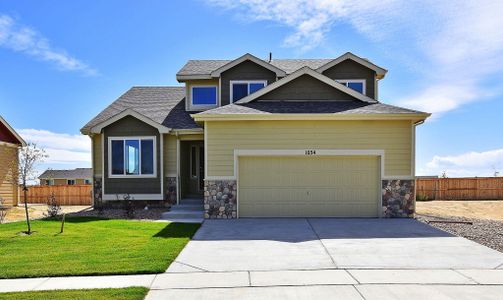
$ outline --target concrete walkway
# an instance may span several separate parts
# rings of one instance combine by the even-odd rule
[[[322,298],[341,299],[422,299],[426,298],[439,299],[500,299],[503,292],[503,270],[456,270],[442,269],[434,270],[344,269],[326,269],[322,270],[249,271],[245,272],[215,272],[169,273],[146,275],[102,276],[55,277],[47,278],[12,279],[0,280],[0,292],[77,289],[112,288],[120,288],[134,286],[143,286],[151,289],[146,299],[169,299],[173,298],[196,299],[228,299],[237,297],[241,299],[280,298],[318,299]]]

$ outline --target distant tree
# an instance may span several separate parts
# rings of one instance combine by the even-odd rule
[[[448,178],[446,171],[443,171],[440,177],[443,178]]]
[[[38,148],[36,144],[32,143],[28,143],[26,146],[21,148],[19,152],[18,172],[16,185],[17,184],[22,188],[24,195],[24,205],[26,218],[27,228],[27,234],[31,234],[31,228],[28,209],[27,200],[28,182],[33,181],[37,179],[36,169],[35,168],[37,164],[41,162],[48,157],[44,149]]]

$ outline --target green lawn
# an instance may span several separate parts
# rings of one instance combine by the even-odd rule
[[[68,290],[46,291],[15,292],[7,293],[0,293],[0,300],[17,300],[21,299],[26,300],[69,300],[67,299],[76,300],[116,300],[137,300],[144,299],[148,292],[148,288],[138,287],[130,287],[132,288],[112,289],[102,289],[80,290]]]
[[[19,222],[0,225],[0,278],[36,277],[51,276],[78,275],[132,274],[164,272],[181,251],[200,225],[196,224],[190,224],[100,219],[96,218],[73,217],[66,220],[64,234],[59,234],[61,221],[49,220],[32,221],[32,229],[36,232],[29,236],[20,234],[25,228],[25,223]]]

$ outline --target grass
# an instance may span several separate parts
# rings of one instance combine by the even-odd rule
[[[26,227],[24,222],[11,223],[0,225],[0,278],[88,275],[123,274],[140,274],[164,272],[190,239],[198,228],[200,224],[187,224],[103,219],[87,217],[67,217],[65,225],[65,230],[63,234],[59,234],[61,222],[57,220],[40,220],[32,222],[32,229],[36,232],[31,235],[20,234]]]
[[[148,292],[148,288],[138,287],[130,287],[132,288],[110,289],[101,289],[79,290],[67,290],[45,291],[16,292],[4,293],[0,293],[0,300],[16,300],[20,299],[27,300],[61,300],[65,299],[78,300],[84,299],[89,300],[112,300],[116,299],[125,300],[137,300],[144,299]]]

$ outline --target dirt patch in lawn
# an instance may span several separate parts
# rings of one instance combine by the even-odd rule
[[[8,210],[5,222],[8,223],[8,222],[25,221],[25,212],[24,205],[19,205]],[[29,204],[28,207],[29,215],[31,220],[37,219],[44,218],[47,211],[47,205],[41,204]],[[62,213],[74,213],[87,210],[91,208],[88,206],[61,206]]]
[[[503,221],[503,200],[497,201],[442,201],[437,200],[433,201],[416,201],[416,212],[420,215],[428,215],[440,217],[458,217],[488,220],[496,220]]]

